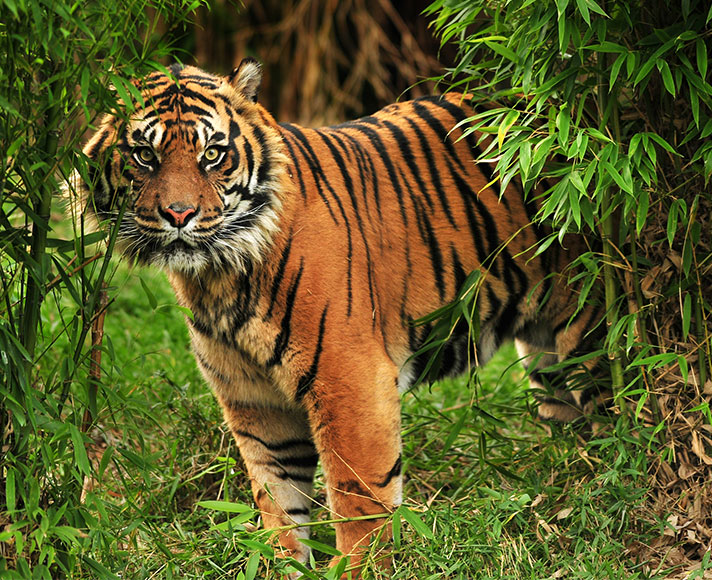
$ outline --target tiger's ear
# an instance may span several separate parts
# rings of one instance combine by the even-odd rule
[[[253,102],[257,102],[257,97],[262,78],[262,73],[261,64],[254,58],[249,57],[242,60],[238,67],[233,70],[231,74],[227,77],[228,82],[240,93]]]

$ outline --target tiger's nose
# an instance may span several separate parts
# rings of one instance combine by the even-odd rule
[[[180,228],[185,226],[198,212],[197,208],[191,205],[180,203],[173,203],[164,208],[159,208],[160,215],[170,223],[173,227]]]

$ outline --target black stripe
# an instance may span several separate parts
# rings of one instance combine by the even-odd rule
[[[289,472],[285,470],[281,470],[281,472],[277,474],[280,479],[285,480],[289,479],[294,481],[306,483],[312,483],[314,478],[313,479],[313,475],[300,475]]]
[[[271,358],[266,364],[267,367],[273,366],[280,361],[288,345],[291,332],[291,319],[297,291],[303,271],[303,258],[301,258],[299,270],[290,285],[285,302],[285,312],[282,318],[280,332],[276,339],[273,353]]]
[[[279,452],[294,448],[294,447],[305,446],[313,447],[313,441],[306,439],[297,439],[299,438],[288,439],[278,442],[268,442],[257,436],[242,430],[236,430],[235,435],[256,441],[266,448],[273,452]]]
[[[371,191],[376,207],[376,211],[380,219],[382,216],[380,202],[380,190],[379,186],[378,173],[375,168],[373,160],[368,149],[365,148],[362,141],[345,132],[341,132],[340,135],[349,141],[355,154],[360,168],[362,163],[364,173],[362,177],[364,204],[368,212],[369,209],[369,201],[368,190],[366,183],[371,186]],[[364,175],[367,171],[368,176]]]
[[[451,176],[462,199],[468,224],[477,255],[479,263],[485,267],[490,268],[495,275],[499,275],[497,264],[492,265],[492,261],[496,255],[499,239],[496,224],[490,213],[470,186],[452,167],[451,161],[447,158],[447,163],[451,172]],[[484,228],[484,232],[480,231],[480,225]],[[484,246],[485,241],[488,247]]]
[[[355,159],[360,181],[359,189],[363,200],[364,213],[373,227],[374,223],[371,214],[371,195],[376,202],[376,209],[379,219],[376,228],[381,224],[381,212],[378,204],[380,195],[379,190],[378,178],[371,159],[361,141],[342,131],[334,131],[330,134],[348,154]],[[369,278],[369,289],[372,306],[375,310],[375,298],[373,292],[373,267],[368,254]],[[377,229],[378,233],[382,234],[381,230]],[[358,227],[362,228],[361,222]],[[366,249],[370,250],[367,244]]]
[[[462,123],[468,119],[471,115],[459,105],[452,103],[444,98],[435,96],[433,97],[426,97],[416,100],[415,103],[422,102],[428,102],[432,106],[447,111],[453,119],[452,123],[448,125],[446,132],[449,133],[449,130],[456,125]],[[463,133],[464,138],[471,149],[474,157],[479,157],[482,153],[476,141],[474,132],[464,133],[465,126],[461,125],[460,129]],[[469,104],[472,109],[472,113],[476,112],[471,101],[468,101]]]
[[[407,231],[408,228],[408,217],[404,202],[404,194],[393,163],[391,161],[390,151],[384,145],[379,133],[367,124],[375,124],[377,128],[381,125],[373,118],[368,117],[351,124],[349,128],[357,131],[368,139],[374,148],[381,162],[384,166],[388,174],[388,181],[392,186],[397,196],[401,217]]]
[[[291,246],[292,233],[290,230],[290,234],[287,238],[287,242],[279,262],[278,267],[274,276],[272,279],[272,284],[269,304],[266,311],[265,320],[269,320],[272,315],[272,310],[276,301],[277,296],[283,280],[285,268],[290,254]]]
[[[444,298],[445,294],[444,274],[442,254],[430,220],[427,215],[427,211],[421,207],[421,203],[418,198],[412,198],[414,212],[416,216],[421,237],[428,249],[436,286],[441,302]]]
[[[347,316],[351,316],[353,297],[353,243],[350,223],[345,211],[342,201],[338,193],[334,190],[322,168],[322,161],[318,159],[314,151],[310,142],[297,126],[291,125],[287,125],[284,127],[300,138],[302,147],[308,154],[310,158],[310,166],[314,174],[316,184],[322,181],[336,202],[343,220],[346,231],[347,243],[347,254],[346,258],[347,272]],[[332,151],[335,160],[343,166],[343,161],[337,153]],[[327,139],[322,131],[315,131],[322,139],[328,145]],[[344,168],[341,172],[351,180]]]
[[[234,143],[241,134],[241,130],[239,124],[234,120],[230,118],[229,127],[229,136],[228,138],[231,143]]]
[[[271,169],[271,164],[269,156],[264,154],[267,143],[267,138],[265,133],[259,127],[255,126],[253,129],[254,135],[260,146],[261,162],[257,171],[257,182],[261,184],[266,181]],[[250,177],[252,174],[252,168],[249,172]]]
[[[500,316],[502,308],[502,302],[492,288],[490,283],[485,284],[487,298],[490,309],[486,316],[483,315],[484,313],[480,315],[480,318],[483,323],[492,321],[493,320],[497,321]],[[502,337],[495,336],[497,342]],[[496,336],[496,328],[495,330],[495,334]]]
[[[434,210],[434,205],[428,193],[428,186],[423,180],[418,166],[415,162],[414,155],[410,146],[410,140],[397,125],[385,119],[382,124],[388,129],[398,146],[399,152],[402,160],[404,160],[415,180],[418,186],[417,190],[426,201],[430,210]],[[414,192],[412,186],[410,190],[412,196]],[[433,183],[429,179],[427,183]],[[404,179],[405,184],[409,181]]]
[[[97,160],[98,155],[107,141],[109,137],[109,131],[107,130],[101,133],[99,138],[92,145],[86,152],[86,155],[93,160]]]
[[[289,170],[293,169],[297,176],[299,183],[299,189],[303,199],[305,202],[307,198],[306,189],[303,178],[301,169],[301,165],[298,161],[294,150],[289,140],[290,139],[283,139],[283,142],[287,148],[289,155],[292,159],[292,163]],[[336,219],[335,218],[332,212],[332,218]],[[327,207],[331,214],[331,209]],[[291,177],[291,170],[290,175]]]
[[[229,377],[228,377],[219,371],[213,366],[207,362],[200,352],[196,351],[193,352],[200,364],[207,371],[222,382],[227,384],[229,381]]]
[[[402,460],[402,456],[403,455],[399,454],[398,458],[391,469],[386,475],[382,482],[376,482],[377,487],[385,488],[393,479],[401,475]]]
[[[433,104],[432,100],[421,99],[413,102],[413,107],[416,113],[425,123],[442,141],[447,151],[449,157],[455,160],[461,170],[466,170],[465,166],[455,150],[454,142],[448,138],[448,134],[451,127],[446,128],[432,113],[424,103],[427,102]],[[440,101],[439,98],[437,104],[439,105]]]
[[[363,244],[367,266],[367,271],[371,311],[375,310],[375,301],[373,287],[373,268],[370,249],[368,239],[365,233],[363,222],[360,215],[359,208],[356,196],[354,192],[354,185],[351,176],[339,151],[336,146],[332,143],[332,139],[338,143],[342,149],[346,150],[345,146],[338,136],[336,132],[330,132],[328,133],[319,131],[319,134],[329,149],[340,170],[347,192],[350,198],[356,221]],[[349,269],[348,276],[348,291],[347,316],[351,315],[352,306],[351,285],[351,260],[352,254],[351,241],[349,238],[349,248],[347,258],[347,265]],[[344,219],[347,224],[349,223],[344,214]]]
[[[209,115],[211,111],[197,105],[190,105],[186,103],[181,101],[177,101],[177,106],[180,110],[181,113],[191,113],[199,117],[204,117]],[[187,120],[181,119],[181,124],[185,123]]]
[[[449,222],[455,230],[459,229],[454,219],[447,196],[446,192],[441,180],[440,171],[434,158],[431,144],[419,127],[412,119],[406,117],[404,120],[409,124],[419,140],[420,146],[425,156],[429,171],[429,177],[428,181],[432,184],[437,194],[445,214]],[[441,137],[438,135],[434,136],[440,145]]]
[[[455,281],[455,292],[459,291],[463,286],[467,278],[468,274],[464,269],[454,244],[451,243],[450,250],[451,248],[451,255],[453,266],[453,270]]]
[[[325,323],[328,307],[328,303],[322,313],[319,327],[319,331],[314,355],[309,370],[299,379],[295,394],[295,399],[300,403],[312,387],[317,374],[320,356],[321,356],[323,339],[325,330]]]
[[[311,454],[306,456],[288,457],[281,457],[275,460],[280,466],[284,466],[308,468],[314,468],[318,464],[319,458],[318,454]]]
[[[323,190],[322,185],[322,180],[318,178],[319,173],[324,174],[320,170],[319,161],[311,148],[307,139],[301,130],[295,125],[284,124],[280,126],[289,133],[282,134],[291,136],[294,140],[295,144],[299,149],[306,162],[306,166],[309,168],[313,175],[318,194],[326,206],[336,226],[338,226],[339,222],[332,208],[330,203]],[[296,167],[300,166],[299,160],[294,157]],[[302,186],[304,191],[304,184]]]
[[[349,159],[353,159],[351,166],[353,167],[355,161],[355,166],[358,171],[358,175],[360,183],[359,189],[361,193],[362,198],[366,215],[370,218],[369,195],[371,192],[369,187],[370,183],[370,179],[366,175],[366,155],[360,143],[351,136],[342,131],[333,130],[328,133],[347,154]],[[375,175],[371,177],[375,180]]]
[[[243,142],[244,157],[247,163],[247,171],[248,179],[252,176],[254,169],[255,160],[252,145],[248,139],[244,139]],[[235,158],[235,163],[239,163],[239,159]]]
[[[208,97],[206,95],[188,88],[186,85],[181,87],[180,94],[182,98],[188,98],[196,100],[211,108],[216,108],[216,102]]]

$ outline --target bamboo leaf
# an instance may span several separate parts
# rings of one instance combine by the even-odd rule
[[[616,59],[611,67],[611,70],[609,80],[609,92],[612,90],[618,77],[620,70],[622,66],[625,62],[627,58],[627,53],[625,52],[620,54]]]
[[[73,444],[75,461],[80,471],[85,475],[91,475],[91,468],[86,450],[83,436],[76,426],[72,423],[69,423],[68,426],[71,439]]]
[[[676,96],[676,90],[675,85],[670,68],[666,60],[658,60],[656,64],[661,74],[665,88],[672,96]]]
[[[566,52],[567,48],[569,44],[571,33],[570,21],[564,16],[560,16],[557,23],[559,44],[559,49],[562,53]]]
[[[667,151],[672,154],[679,155],[671,145],[664,139],[656,133],[649,132],[651,133],[647,133],[650,139],[651,139],[660,146]]]
[[[204,501],[200,501],[195,505],[208,509],[230,513],[239,513],[254,512],[254,509],[247,505],[233,502],[210,500],[206,500]]]
[[[392,533],[394,548],[399,551],[401,544],[401,521],[400,517],[393,517],[391,521],[392,527]]]
[[[652,57],[645,62],[639,70],[634,80],[634,85],[637,85],[644,79],[648,76],[656,64],[656,59]]]
[[[435,538],[432,532],[419,517],[415,513],[404,506],[400,506],[396,512],[398,515],[402,516],[404,520],[408,522],[415,531],[420,535],[431,540]]]
[[[576,0],[577,6],[581,15],[586,23],[589,27],[591,23],[590,18],[589,8],[586,0]]]
[[[568,192],[569,204],[570,212],[579,229],[581,225],[581,213],[578,196],[576,194],[575,188],[569,188]]]
[[[15,469],[11,468],[7,470],[5,485],[5,504],[7,511],[11,514],[16,510],[16,490]]]
[[[682,252],[682,270],[686,277],[690,274],[691,268],[694,258],[693,245],[690,239],[686,237],[684,241]]]
[[[310,548],[331,556],[340,556],[343,554],[334,547],[312,539],[300,538],[299,541]]]
[[[254,552],[249,556],[244,572],[245,576],[245,580],[254,580],[256,577],[257,571],[259,564],[260,559],[260,555],[258,552]]]
[[[530,171],[531,166],[532,150],[530,141],[525,141],[520,145],[519,152],[519,164],[522,175],[523,182],[526,182]]]
[[[273,560],[275,556],[273,548],[265,543],[254,540],[244,539],[240,539],[239,542],[240,544],[249,550],[258,552],[264,556],[267,560]]]
[[[610,175],[619,187],[624,191],[629,194],[633,194],[632,184],[626,181],[621,175],[618,171],[610,162],[606,161],[602,161],[601,163],[606,172]]]
[[[687,383],[689,374],[687,359],[683,355],[679,355],[677,360],[680,371],[681,376],[684,382]]]
[[[708,60],[708,49],[705,44],[704,40],[701,38],[697,38],[696,43],[696,58],[698,70],[702,79],[705,79],[707,74]]]
[[[700,137],[703,139],[707,137],[711,134],[712,134],[712,118],[710,118],[706,123],[700,133]]]
[[[557,9],[557,14],[560,20],[565,13],[569,3],[569,0],[555,0],[556,5]]]
[[[493,51],[514,63],[518,63],[519,60],[515,52],[505,46],[501,42],[485,41],[485,45]]]
[[[682,336],[683,340],[686,340],[689,334],[690,326],[691,322],[692,302],[690,293],[686,292],[683,299],[682,314]]]
[[[603,16],[607,17],[608,16],[604,10],[599,6],[595,0],[585,0],[590,10],[591,11],[600,15]]]
[[[570,115],[567,107],[562,107],[556,117],[556,127],[558,131],[558,139],[562,148],[567,148],[568,143],[570,124]]]
[[[585,47],[586,49],[599,52],[613,53],[622,54],[627,54],[628,50],[623,46],[619,44],[609,41],[603,41],[603,42]]]
[[[153,311],[157,308],[157,300],[155,296],[143,278],[139,276],[140,283],[143,290],[148,300],[150,306]]]
[[[469,413],[463,412],[458,420],[449,432],[447,437],[443,444],[441,454],[444,455],[447,453],[464,426],[466,420],[469,416]]]
[[[639,235],[643,228],[646,223],[647,219],[649,204],[649,196],[647,191],[643,190],[638,197],[638,205],[635,211],[636,223],[636,230]]]
[[[127,90],[126,85],[127,81],[120,77],[114,74],[109,74],[109,78],[112,86],[120,98],[127,112],[132,112],[134,108],[134,104]]]
[[[667,226],[667,237],[669,245],[672,247],[674,238],[677,230],[678,216],[678,210],[677,199],[671,206],[670,211],[668,215]]]
[[[498,144],[500,149],[502,148],[504,140],[508,131],[512,127],[519,117],[520,112],[516,110],[510,110],[507,114],[504,120],[501,124],[498,130]]]

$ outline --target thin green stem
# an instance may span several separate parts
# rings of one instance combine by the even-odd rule
[[[703,313],[701,304],[702,298],[698,289],[697,293],[693,295],[694,313],[695,319],[697,339],[699,345],[698,356],[699,383],[703,388],[707,380],[707,369],[708,349],[710,345],[709,338],[706,334],[707,326],[703,317]]]

